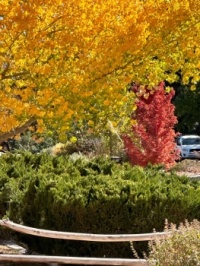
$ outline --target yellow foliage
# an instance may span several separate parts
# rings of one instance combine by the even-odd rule
[[[70,139],[71,144],[72,143],[76,143],[77,142],[77,138],[74,136],[73,135]]]
[[[194,85],[193,85],[189,88],[193,91],[196,90],[196,86]]]
[[[96,130],[102,130],[109,120],[121,125],[123,129],[127,121],[126,116],[132,112],[135,108],[132,103],[134,95],[126,91],[127,85],[132,81],[136,81],[142,84],[149,84],[153,87],[163,80],[172,82],[177,80],[177,70],[183,74],[183,83],[188,83],[191,79],[194,85],[199,81],[200,27],[199,19],[200,15],[200,0],[145,0],[126,1],[122,0],[82,0],[78,1],[70,0],[66,1],[62,0],[39,0],[19,1],[1,0],[0,5],[0,68],[1,132],[9,131],[20,124],[26,121],[33,115],[42,120],[45,127],[39,126],[39,131],[49,126],[59,130],[66,130],[73,119],[83,121],[92,125],[91,120]]]

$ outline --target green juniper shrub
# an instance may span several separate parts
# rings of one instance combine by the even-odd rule
[[[26,154],[11,155],[7,158],[2,156],[0,162],[3,167],[4,175],[0,176],[0,181],[2,185],[0,197],[0,204],[9,203],[1,215],[7,215],[11,221],[38,228],[61,231],[104,234],[128,234],[152,232],[153,228],[162,231],[164,222],[166,218],[171,222],[177,224],[185,220],[200,219],[200,183],[191,181],[186,177],[179,177],[174,173],[166,173],[160,166],[143,168],[138,166],[132,167],[129,163],[118,164],[106,158],[83,159],[73,160],[66,156],[60,156],[54,157],[47,154]],[[133,257],[128,243],[99,243],[91,242],[54,240],[24,235],[20,237],[34,250],[44,254],[83,256],[128,257]],[[147,243],[136,243],[136,249],[140,252],[147,248]]]

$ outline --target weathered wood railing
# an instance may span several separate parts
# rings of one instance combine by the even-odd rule
[[[63,232],[46,230],[29,227],[17,224],[12,222],[8,220],[0,220],[0,225],[21,233],[37,236],[49,238],[69,240],[76,240],[102,242],[121,242],[144,241],[154,240],[157,239],[164,238],[170,233],[162,232],[151,233],[141,234],[132,234],[112,235],[92,234]],[[107,258],[97,258],[75,257],[54,256],[32,255],[12,255],[0,254],[0,262],[10,262],[43,263],[68,264],[93,265],[121,265],[144,266],[149,264],[145,259],[129,259]]]

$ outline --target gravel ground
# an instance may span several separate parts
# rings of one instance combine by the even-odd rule
[[[181,175],[185,175],[191,177],[195,177],[200,178],[200,160],[196,160],[186,159],[177,163],[177,164],[174,168],[177,174]]]

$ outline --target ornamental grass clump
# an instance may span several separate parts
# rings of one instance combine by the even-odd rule
[[[166,231],[171,233],[166,239],[151,241],[149,244],[150,251],[149,255],[148,260],[150,266],[199,266],[200,264],[200,221],[194,220],[191,222],[186,221],[177,228],[174,224],[170,224],[166,223]]]

